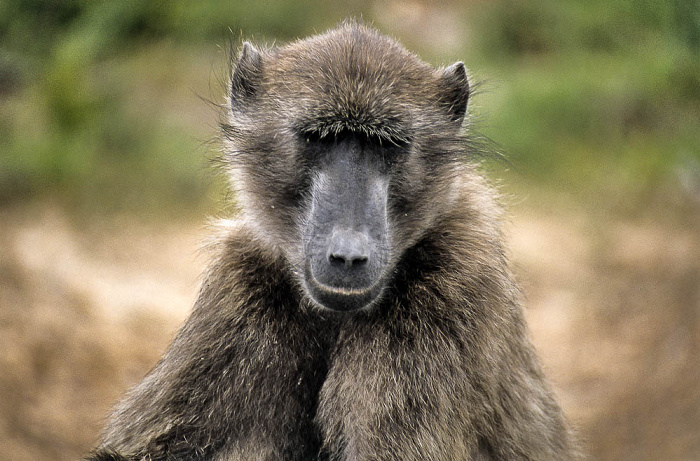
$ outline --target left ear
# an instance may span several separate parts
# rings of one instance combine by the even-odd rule
[[[234,109],[238,108],[256,95],[258,91],[260,82],[262,78],[262,57],[259,51],[253,45],[248,42],[244,42],[238,59],[232,71],[230,86],[230,94],[231,108]]]
[[[460,61],[455,63],[444,69],[439,82],[441,94],[440,99],[446,108],[452,121],[461,124],[464,118],[470,93],[470,87],[464,63]]]

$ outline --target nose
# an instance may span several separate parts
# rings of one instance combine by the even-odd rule
[[[369,238],[366,234],[355,230],[347,229],[334,229],[330,240],[330,244],[327,253],[328,260],[331,266],[339,268],[343,267],[347,270],[353,268],[358,268],[367,264],[370,254]]]

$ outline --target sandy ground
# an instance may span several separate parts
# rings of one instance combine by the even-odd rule
[[[189,309],[196,292],[198,275],[207,260],[197,250],[207,231],[203,223],[140,224],[131,217],[81,223],[52,205],[0,209],[0,459],[18,461],[77,460],[96,443],[104,419],[116,399],[157,361]],[[527,297],[527,313],[534,341],[566,411],[578,427],[592,460],[700,460],[700,234],[697,215],[681,224],[637,218],[600,221],[580,213],[550,215],[541,211],[516,209],[509,230],[515,268]]]

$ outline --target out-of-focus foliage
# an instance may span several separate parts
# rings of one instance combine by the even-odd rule
[[[476,73],[497,79],[488,83],[483,103],[488,107],[488,134],[504,145],[528,178],[551,183],[558,187],[601,191],[609,200],[643,200],[679,170],[691,169],[696,176],[700,157],[700,2],[677,0],[662,2],[647,0],[593,1],[583,2],[567,0],[557,2],[503,0],[486,4],[474,18],[476,44],[472,49],[477,57]]]
[[[445,55],[434,39],[420,44],[420,23],[402,30],[399,23],[386,24],[387,11],[430,10],[430,3],[269,1],[199,2],[192,0],[178,2],[83,0],[62,1],[14,0],[0,3],[0,202],[34,195],[55,196],[93,207],[200,203],[208,192],[202,173],[207,140],[216,134],[216,111],[196,99],[194,92],[220,103],[229,45],[245,37],[282,41],[325,29],[348,16],[360,16],[416,47],[428,58]],[[696,175],[700,156],[700,5],[697,0],[658,2],[650,0],[529,2],[500,0],[448,4],[454,11],[453,19],[470,33],[453,59],[465,59],[477,80],[485,80],[482,94],[474,98],[474,114],[484,114],[478,127],[503,146],[523,179],[573,190],[600,190],[608,197],[620,195],[642,201],[680,169]]]
[[[22,0],[0,2],[0,137],[3,141],[0,168],[0,202],[36,194],[58,196],[89,207],[110,207],[196,203],[204,197],[208,181],[201,178],[206,141],[215,134],[216,111],[198,111],[202,119],[191,121],[190,107],[172,108],[186,99],[196,102],[192,82],[204,82],[203,98],[211,98],[205,85],[212,84],[212,93],[223,93],[214,62],[225,70],[228,50],[215,54],[238,40],[237,34],[284,38],[311,31],[311,15],[322,18],[324,13],[311,1],[166,2],[148,1],[48,1]],[[206,102],[197,101],[206,110]]]

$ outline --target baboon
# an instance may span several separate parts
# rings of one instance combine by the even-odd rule
[[[213,262],[206,273],[194,309],[160,362],[118,405],[91,460],[354,460],[556,460],[575,457],[565,419],[546,382],[527,334],[518,291],[505,256],[496,194],[479,173],[477,155],[464,121],[471,88],[462,62],[436,70],[394,41],[359,22],[346,22],[334,30],[280,47],[260,50],[246,42],[232,65],[228,101],[221,129],[225,164],[240,207],[236,219],[224,223],[212,246]]]

